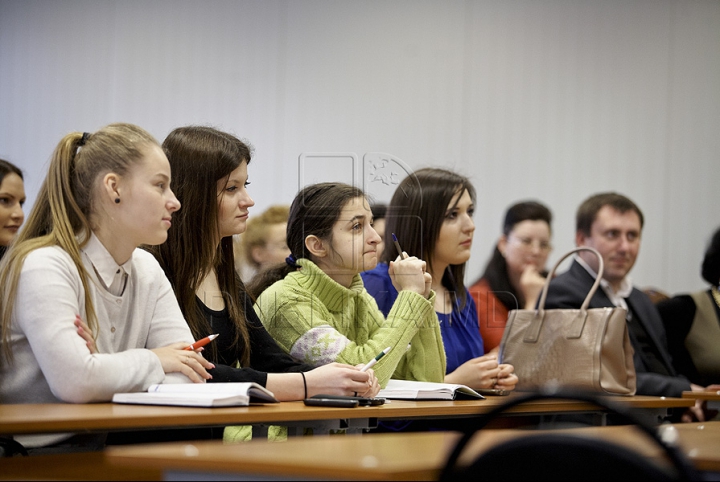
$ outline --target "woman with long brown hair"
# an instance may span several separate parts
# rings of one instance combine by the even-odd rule
[[[444,382],[462,384],[479,389],[513,390],[518,380],[511,365],[499,364],[497,355],[484,353],[482,339],[478,329],[476,307],[464,284],[465,265],[469,258],[475,229],[473,218],[475,207],[475,189],[466,177],[445,169],[425,168],[414,172],[399,184],[388,207],[386,230],[386,237],[395,234],[404,250],[427,261],[427,271],[432,275],[432,288],[435,292],[434,307],[440,325],[447,361]],[[386,249],[382,263],[375,269],[362,274],[368,292],[375,297],[381,310],[387,313],[398,295],[390,280],[388,264],[395,255]]]
[[[150,248],[170,280],[185,318],[194,336],[198,339],[216,333],[221,334],[214,342],[206,346],[203,354],[216,364],[211,382],[256,382],[268,388],[280,400],[300,400],[316,394],[361,395],[374,396],[379,389],[373,370],[362,372],[354,366],[337,364],[317,368],[300,362],[283,352],[264,328],[253,309],[253,302],[234,268],[233,236],[245,231],[250,207],[255,204],[248,192],[248,165],[252,158],[250,148],[235,136],[210,127],[189,126],[174,129],[163,142],[175,180],[176,192],[183,205],[166,243]]]

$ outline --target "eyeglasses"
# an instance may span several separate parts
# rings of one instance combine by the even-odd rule
[[[537,246],[540,251],[545,253],[552,250],[552,245],[547,241],[542,241],[535,239],[527,237],[520,237],[512,236],[508,239],[518,241],[524,249],[529,250],[536,246]]]

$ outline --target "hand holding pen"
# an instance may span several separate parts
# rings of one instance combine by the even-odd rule
[[[360,372],[366,372],[371,369],[374,365],[390,351],[392,347],[387,347],[381,352],[377,355],[360,369]],[[371,377],[372,382],[371,383],[371,389],[373,388],[373,384],[376,389],[371,396],[375,395],[379,389],[379,385],[377,383],[377,379],[373,374]],[[358,392],[354,392],[354,396],[358,397]]]
[[[390,262],[388,272],[391,278],[393,285],[399,292],[404,290],[413,291],[427,298],[431,291],[432,276],[426,272],[426,263],[414,256],[410,256],[401,249],[398,239],[393,232],[392,237],[400,258]]]
[[[201,383],[213,377],[207,370],[214,369],[215,365],[204,358],[198,351],[192,350],[188,350],[188,342],[178,342],[166,346],[149,349],[158,357],[165,374],[169,373],[178,372],[183,374],[195,383]]]

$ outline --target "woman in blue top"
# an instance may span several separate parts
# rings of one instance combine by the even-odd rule
[[[518,380],[511,365],[499,364],[496,352],[484,354],[483,344],[477,323],[476,305],[463,283],[465,264],[469,258],[475,226],[472,217],[476,192],[468,179],[448,170],[427,167],[418,171],[404,179],[397,188],[389,206],[386,218],[386,237],[388,244],[377,267],[362,274],[366,290],[374,296],[381,311],[387,314],[397,295],[388,275],[388,263],[399,255],[391,244],[393,232],[404,251],[427,261],[427,272],[432,275],[432,289],[436,292],[435,307],[439,320],[447,358],[446,383],[457,383],[476,388],[493,388],[513,390]]]

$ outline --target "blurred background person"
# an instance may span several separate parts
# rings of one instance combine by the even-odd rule
[[[676,370],[686,375],[692,382],[704,386],[720,381],[720,227],[715,232],[705,253],[701,270],[702,278],[711,285],[709,289],[689,294],[678,295],[657,304],[668,338],[668,347]]]
[[[258,273],[278,264],[285,262],[285,258],[291,254],[287,245],[286,238],[287,221],[289,214],[289,205],[272,205],[258,216],[248,218],[246,232],[235,239],[235,244],[237,257],[236,268],[242,280],[247,284]]]
[[[546,272],[545,267],[551,248],[551,228],[552,214],[545,205],[534,201],[524,201],[512,205],[506,212],[503,224],[503,231],[481,278],[468,289],[477,304],[478,322],[486,353],[500,346],[509,311],[515,309],[534,309],[536,303],[545,281]]]
[[[670,297],[670,295],[662,289],[652,286],[648,287],[642,289],[643,293],[645,293],[651,300],[656,305],[662,301],[668,300]]]
[[[24,213],[22,207],[26,199],[24,188],[24,184],[22,171],[18,167],[7,161],[0,159],[0,258],[2,258],[7,248],[15,238],[17,233],[24,221]]]

